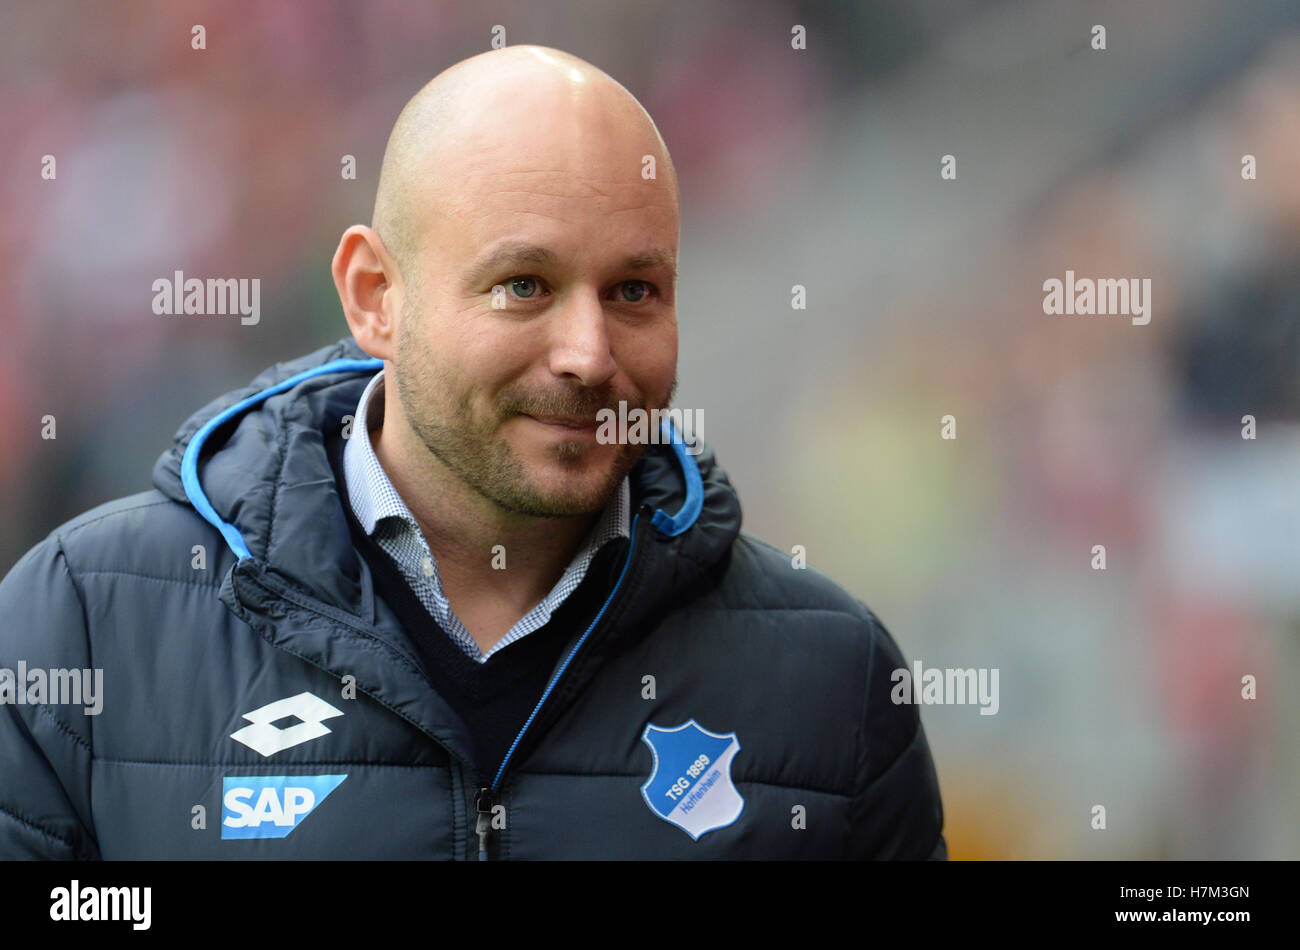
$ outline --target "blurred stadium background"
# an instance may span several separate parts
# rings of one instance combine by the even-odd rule
[[[188,413],[271,365],[347,335],[327,266],[341,230],[369,218],[385,136],[405,99],[445,66],[487,48],[496,23],[510,42],[553,45],[588,59],[627,86],[657,120],[683,180],[679,405],[704,410],[706,435],[740,492],[749,532],[793,548],[874,608],[911,659],[931,666],[1000,668],[1001,708],[923,706],[946,806],[946,830],[953,858],[1300,858],[1300,492],[1300,5],[1292,0],[1039,3],[1018,0],[686,3],[214,2],[7,4],[0,46],[0,283],[6,303],[0,315],[0,573],[57,524],[102,501],[149,487],[151,465]],[[1081,276],[1152,277],[1154,319],[1142,328],[1124,318],[1044,316],[1042,282],[1069,269]],[[262,321],[153,315],[151,282],[180,268],[188,275],[260,277]],[[958,180],[939,181],[940,155],[956,155]],[[938,439],[942,414],[957,416],[957,441]],[[57,156],[58,182],[40,179],[42,155]],[[1091,24],[1107,26],[1106,51],[1089,48]],[[1091,570],[1092,545],[1107,545],[1108,570]],[[794,23],[807,26],[807,51],[789,48]],[[57,440],[38,438],[44,414],[57,416]],[[1258,677],[1258,700],[1240,699],[1244,674]],[[1259,180],[1242,181],[1240,160],[1256,155]],[[790,309],[792,285],[807,286],[807,310]],[[189,48],[194,23],[207,27],[207,50]],[[357,156],[357,180],[340,178],[342,155]],[[1090,828],[1092,805],[1106,805],[1108,829]],[[1258,440],[1240,438],[1244,414],[1258,418]]]

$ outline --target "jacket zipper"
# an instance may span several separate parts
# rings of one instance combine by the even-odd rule
[[[476,806],[477,814],[476,833],[479,841],[478,860],[485,861],[489,859],[489,844],[491,828],[492,808],[495,803],[492,790],[487,787],[481,787],[476,797]]]
[[[492,811],[510,760],[525,734],[568,667],[606,613],[621,588],[633,558],[637,539],[637,527],[642,514],[650,509],[643,504],[633,519],[630,531],[627,557],[614,587],[592,622],[551,679],[541,697],[515,738],[490,784],[479,788],[476,798],[477,823],[476,832],[479,841],[478,860],[489,861],[489,847],[492,840]]]

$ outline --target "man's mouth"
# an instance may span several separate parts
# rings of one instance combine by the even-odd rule
[[[576,432],[595,431],[598,426],[595,417],[539,416],[525,414],[527,418],[545,425],[571,430]]]

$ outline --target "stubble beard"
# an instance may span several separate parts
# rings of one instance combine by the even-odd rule
[[[515,414],[594,417],[601,408],[616,409],[621,398],[632,408],[647,408],[644,399],[630,399],[607,387],[574,389],[539,396],[508,386],[497,395],[492,418],[477,418],[472,405],[472,391],[425,350],[412,326],[421,316],[404,312],[398,335],[395,388],[408,424],[429,452],[475,492],[503,510],[520,515],[551,518],[593,514],[602,510],[645,451],[645,445],[621,444],[605,476],[591,489],[556,492],[542,490],[529,474],[527,466],[499,431],[499,426]],[[566,440],[547,448],[548,455],[562,470],[581,471],[592,448],[590,442]],[[650,408],[666,408],[676,387],[675,378],[664,405]]]

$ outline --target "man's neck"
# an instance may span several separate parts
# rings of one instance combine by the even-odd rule
[[[476,492],[413,437],[403,438],[400,424],[380,424],[369,433],[375,453],[393,485],[415,518],[437,563],[443,589],[450,606],[485,653],[517,622],[547,596],[572,560],[582,542],[600,517],[600,512],[572,517],[541,518],[510,513]]]

